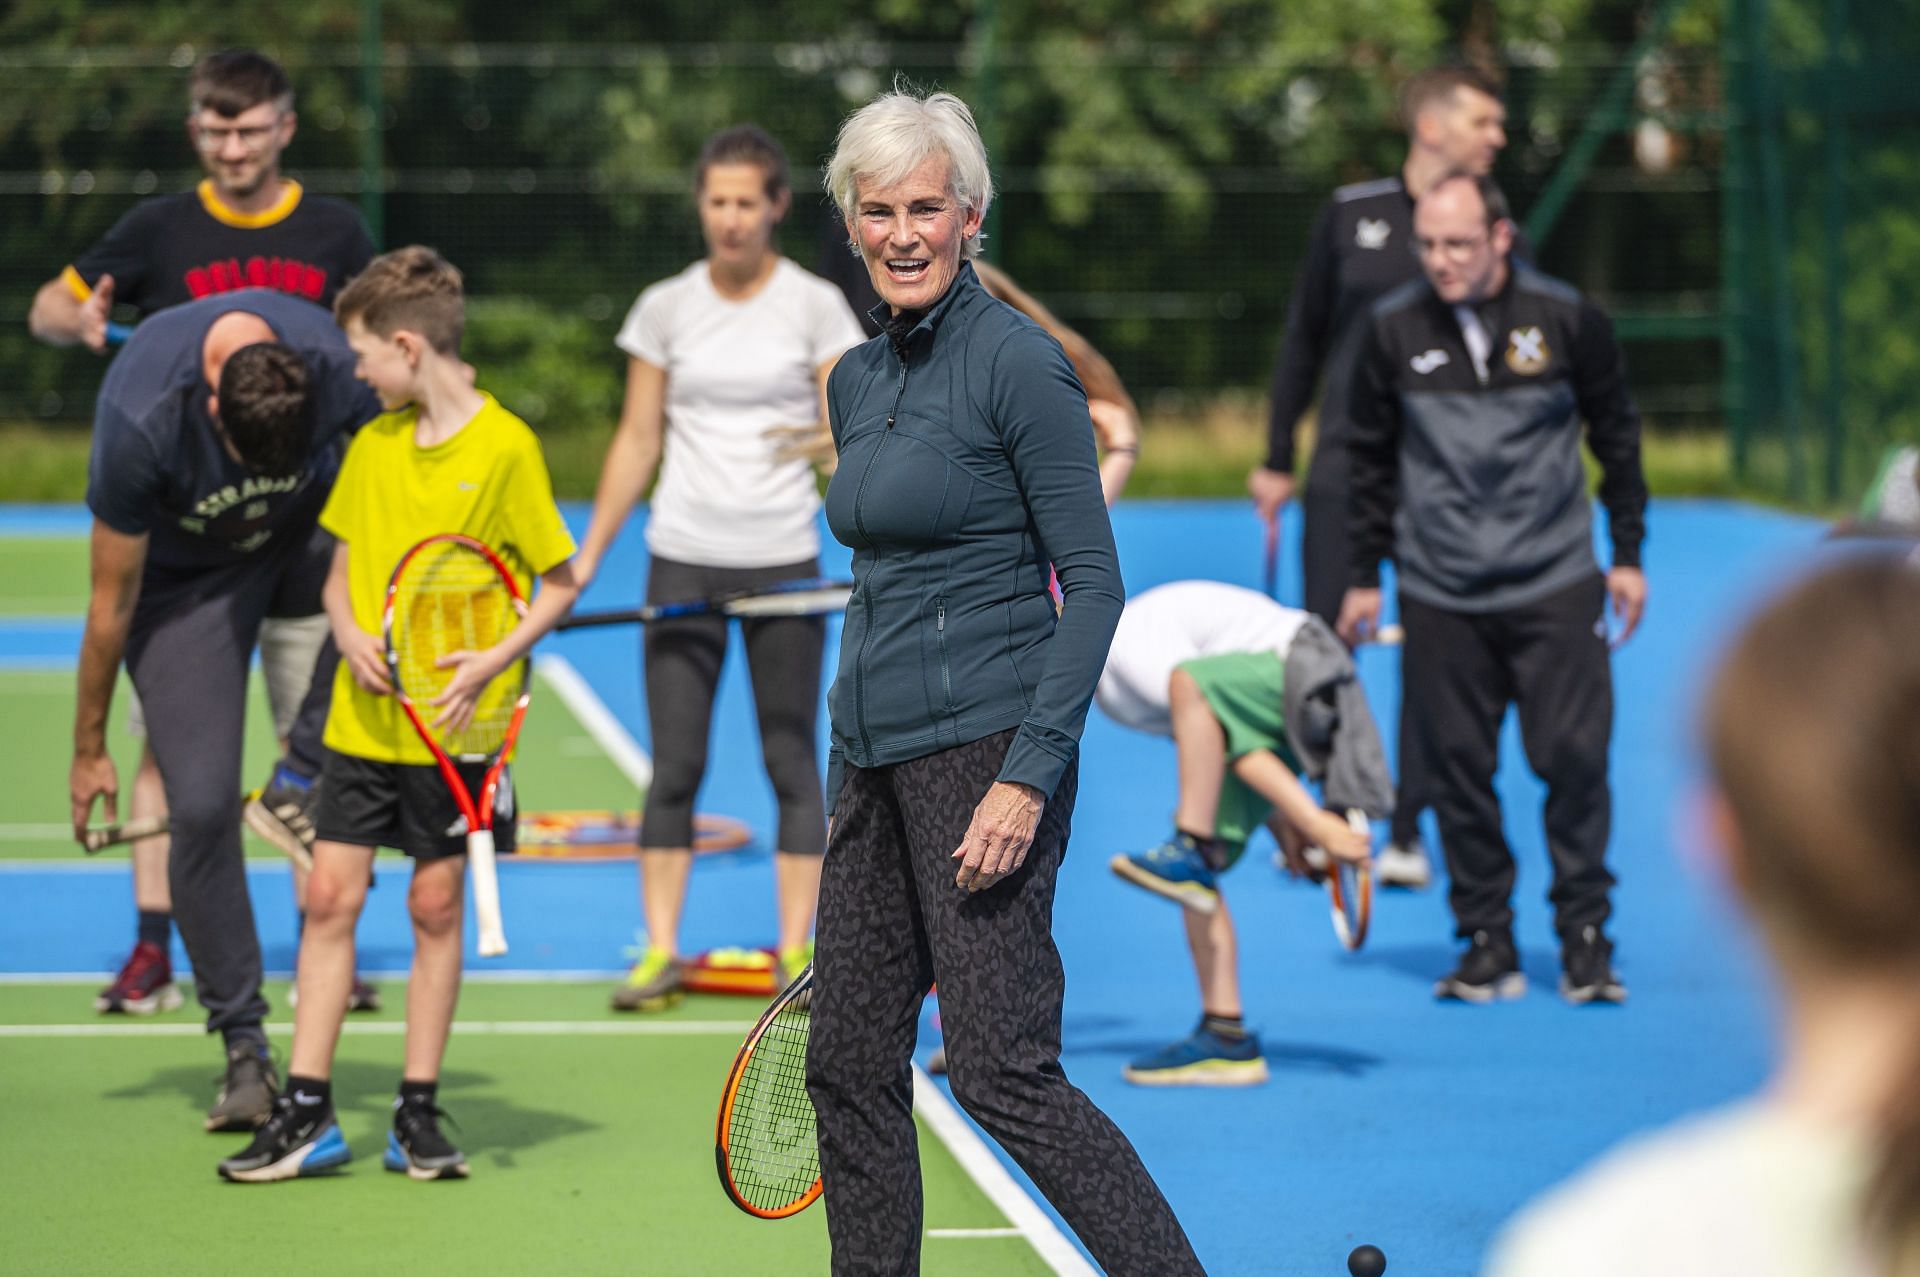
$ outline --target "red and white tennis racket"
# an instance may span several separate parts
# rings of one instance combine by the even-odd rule
[[[457,651],[480,651],[493,646],[513,628],[526,608],[523,594],[501,557],[480,541],[456,533],[421,540],[404,555],[390,578],[383,620],[387,659],[397,699],[431,753],[467,824],[467,854],[475,907],[479,954],[490,957],[507,952],[499,895],[492,824],[497,790],[523,724],[530,690],[530,661],[524,658],[492,680],[480,693],[471,721],[461,728],[434,727],[431,701],[444,691],[455,670],[438,665],[442,657]],[[476,801],[455,762],[487,765]]]

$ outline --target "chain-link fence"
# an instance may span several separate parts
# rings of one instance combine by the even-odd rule
[[[1730,99],[1723,250],[1726,285],[1726,410],[1736,470],[1768,490],[1829,504],[1846,500],[1867,481],[1890,444],[1920,442],[1920,132],[1920,21],[1910,5],[1874,5],[1828,0],[1816,9],[1782,11],[1762,0],[1731,0],[1726,66]]]
[[[610,339],[636,292],[701,252],[688,186],[690,162],[707,132],[746,118],[766,124],[790,149],[799,196],[781,242],[786,253],[813,269],[842,248],[816,177],[840,118],[896,75],[955,89],[977,106],[1001,191],[990,225],[989,254],[1108,354],[1150,414],[1233,392],[1249,402],[1263,390],[1313,215],[1335,185],[1395,170],[1406,148],[1393,114],[1393,75],[1348,65],[1290,65],[1170,48],[996,44],[989,63],[977,44],[917,45],[828,40],[781,44],[384,47],[370,70],[359,46],[281,52],[300,90],[300,130],[285,159],[309,190],[361,201],[384,244],[433,243],[466,271],[474,298],[471,357],[502,396],[543,430],[605,429],[618,409],[621,368]],[[1835,214],[1819,183],[1839,85],[1831,70],[1757,70],[1754,56],[1652,46],[1633,49],[1511,48],[1506,53],[1512,140],[1498,172],[1522,218],[1551,198],[1551,228],[1537,238],[1541,266],[1590,292],[1616,315],[1641,405],[1656,428],[1711,430],[1729,422],[1753,476],[1791,490],[1798,467],[1818,469],[1815,418],[1843,432],[1855,424],[1891,429],[1905,403],[1875,398],[1913,365],[1883,351],[1913,348],[1913,267],[1902,282],[1885,272],[1882,215],[1914,237],[1920,111],[1889,101],[1868,130],[1858,113],[1844,154],[1843,249],[1822,249]],[[33,292],[143,195],[188,187],[198,176],[181,127],[189,50],[14,50],[0,54],[0,313],[23,316]],[[100,365],[81,353],[41,349],[14,323],[0,330],[0,417],[84,421]],[[1165,130],[1109,146],[1083,120],[1069,136],[1046,107],[1065,93],[1148,104]],[[1844,299],[1845,328],[1821,322],[1835,291]]]

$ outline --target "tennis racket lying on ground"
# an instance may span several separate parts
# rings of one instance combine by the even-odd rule
[[[806,1065],[814,971],[810,964],[772,1003],[748,1035],[728,1074],[719,1110],[716,1134],[716,1163],[722,1187],[733,1204],[759,1219],[780,1219],[799,1213],[820,1196],[822,1189],[814,1109],[806,1089]]]
[[[432,725],[437,712],[429,703],[443,692],[454,671],[438,667],[441,658],[456,651],[481,651],[494,645],[514,627],[524,610],[524,598],[510,571],[495,552],[481,542],[462,535],[448,534],[428,538],[410,549],[395,568],[388,587],[383,622],[388,665],[397,699],[432,755],[467,824],[467,857],[472,884],[480,955],[491,957],[507,952],[499,895],[492,826],[497,789],[524,720],[530,689],[530,661],[524,658],[487,684],[477,700],[471,721],[460,730]],[[485,764],[477,801],[455,763]]]
[[[797,616],[839,612],[845,608],[853,587],[853,582],[834,578],[810,578],[781,583],[755,590],[734,591],[704,599],[646,605],[633,608],[575,613],[556,628],[567,630],[607,625],[645,623],[668,619],[714,614],[750,619],[766,617]]]
[[[1372,894],[1371,861],[1352,862],[1329,855],[1329,873],[1327,879],[1334,932],[1344,949],[1355,952],[1364,944],[1370,921]],[[1347,820],[1354,831],[1370,835],[1370,827],[1365,814],[1357,809],[1348,809]]]
[[[169,827],[166,817],[135,819],[88,828],[83,841],[84,851],[91,856],[109,847],[167,833]]]

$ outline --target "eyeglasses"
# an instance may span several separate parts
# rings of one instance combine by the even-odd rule
[[[282,120],[278,117],[271,125],[240,127],[209,126],[195,122],[191,129],[198,148],[209,154],[217,154],[223,151],[230,140],[237,139],[245,150],[251,153],[258,153],[266,149],[277,132]]]
[[[1471,258],[1476,251],[1488,242],[1489,235],[1484,234],[1468,239],[1445,239],[1437,240],[1416,237],[1411,244],[1416,256],[1423,259],[1437,254],[1456,262],[1463,262]]]

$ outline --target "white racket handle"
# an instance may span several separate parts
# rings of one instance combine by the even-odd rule
[[[477,947],[482,957],[495,957],[506,954],[508,947],[504,933],[495,856],[495,840],[491,830],[476,830],[467,835],[468,866],[473,890],[477,931]]]

